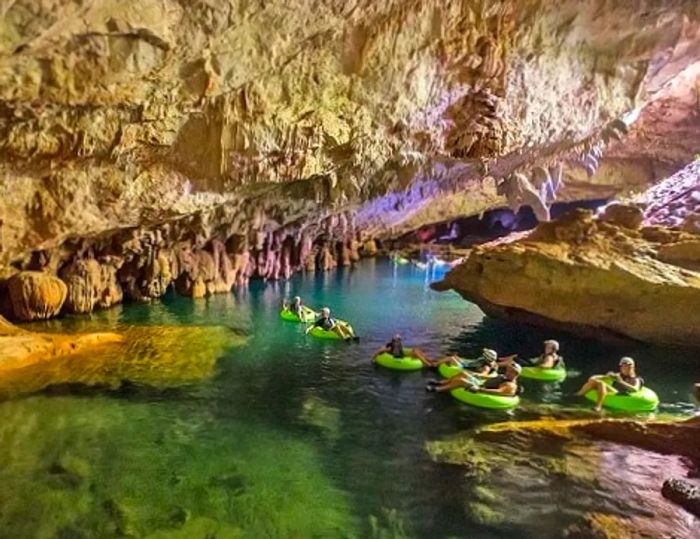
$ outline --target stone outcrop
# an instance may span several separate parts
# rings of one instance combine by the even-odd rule
[[[14,276],[7,282],[7,290],[12,316],[18,320],[27,321],[48,319],[58,314],[66,299],[67,291],[66,284],[56,277],[46,273],[29,271],[25,271]]]
[[[225,351],[245,343],[246,338],[226,327],[218,326],[129,326],[120,328],[119,332],[95,332],[91,329],[104,323],[84,320],[78,325],[82,331],[75,333],[46,333],[30,331],[15,326],[0,316],[0,346],[3,352],[0,358],[0,398],[43,390],[49,387],[74,386],[115,389],[136,385],[159,389],[187,385],[212,375],[218,360]]]
[[[637,211],[622,212],[618,209],[615,214],[625,213],[625,218],[596,219],[591,211],[576,210],[556,221],[541,224],[526,237],[514,242],[480,246],[474,249],[464,263],[452,270],[435,288],[439,290],[452,289],[479,306],[488,314],[600,336],[621,336],[660,344],[698,346],[700,322],[700,273],[688,269],[697,265],[697,236],[661,227],[628,228],[632,225],[638,226],[639,219],[627,219]]]
[[[31,332],[15,327],[0,316],[0,347],[2,351],[2,357],[0,361],[0,372],[3,376],[9,372],[16,372],[36,364],[51,362],[59,358],[72,357],[80,353],[91,352],[123,341],[123,336],[111,332],[90,333],[80,333],[72,335]]]
[[[692,233],[700,234],[700,160],[696,159],[694,162],[651,188],[637,199],[647,204],[644,215],[646,224],[673,227]]]
[[[687,458],[690,466],[689,476],[697,476],[697,471],[700,464],[700,417],[681,421],[652,421],[581,419],[573,420],[550,418],[528,421],[499,423],[487,426],[481,432],[481,437],[498,439],[504,436],[515,435],[539,439],[541,444],[546,437],[558,443],[562,440],[574,440],[583,436],[590,438],[635,446],[666,455],[679,455]],[[694,514],[700,516],[700,485],[696,479],[671,478],[658,485],[663,496]],[[602,537],[609,537],[603,533]]]
[[[697,419],[689,421],[569,419],[565,416],[487,424],[427,443],[426,450],[434,460],[459,467],[458,477],[467,477],[463,486],[464,506],[474,519],[485,524],[508,525],[524,534],[537,536],[547,529],[556,529],[555,537],[615,539],[652,538],[664,536],[691,537],[696,527],[695,521],[661,495],[662,483],[668,477],[682,477],[693,471],[699,455],[700,425]],[[548,513],[553,505],[571,516],[570,524],[563,527],[548,525]],[[538,485],[535,489],[513,489],[513,485]],[[562,491],[572,494],[562,498]]]
[[[67,312],[87,312],[129,298],[144,300],[160,297],[170,285],[187,295],[200,296],[245,283],[250,277],[285,278],[298,268],[326,269],[353,262],[358,232],[388,237],[433,221],[475,213],[504,203],[533,205],[545,219],[552,195],[565,199],[608,196],[658,179],[633,167],[616,167],[606,162],[631,135],[637,155],[648,151],[634,123],[663,126],[662,140],[673,140],[669,133],[682,132],[684,145],[655,153],[650,159],[674,167],[700,149],[692,134],[693,108],[669,122],[644,122],[646,109],[659,102],[672,103],[692,95],[700,31],[700,12],[695,0],[676,0],[654,7],[641,0],[624,3],[567,0],[558,3],[463,0],[446,4],[409,1],[292,3],[166,0],[145,6],[136,0],[81,5],[15,0],[2,8],[0,51],[0,281],[26,270],[48,272],[68,280]]]
[[[700,483],[682,479],[670,479],[665,481],[662,490],[663,496],[687,509],[690,512],[700,517]]]

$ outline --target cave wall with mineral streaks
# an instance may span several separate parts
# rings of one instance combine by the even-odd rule
[[[645,110],[683,94],[689,104],[700,37],[700,6],[693,0],[610,2],[594,0],[560,2],[463,0],[448,3],[400,0],[241,2],[229,0],[144,2],[133,0],[86,3],[51,0],[19,0],[3,3],[0,21],[0,277],[2,288],[23,271],[41,271],[68,284],[64,310],[81,313],[128,298],[157,298],[169,285],[190,296],[223,291],[252,277],[281,278],[300,268],[325,269],[357,257],[359,238],[394,235],[423,224],[469,214],[505,204],[536,204],[544,192],[537,171],[564,168],[564,181],[557,198],[601,198],[659,178],[655,175],[639,179],[640,163],[678,163],[696,144],[687,117],[645,122]],[[495,184],[513,176],[533,185],[534,198],[498,195]],[[642,108],[639,131],[635,124],[601,150],[601,143],[626,113]],[[678,131],[686,142],[649,151],[641,132],[670,142]]]

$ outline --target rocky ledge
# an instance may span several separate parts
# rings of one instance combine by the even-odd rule
[[[82,352],[110,346],[123,341],[123,337],[119,334],[107,332],[93,333],[83,333],[71,335],[29,332],[16,327],[0,316],[0,346],[3,351],[0,363],[0,373],[4,374],[10,371],[16,371],[43,362],[49,362],[57,358],[73,356]]]
[[[517,241],[475,248],[464,262],[447,274],[444,280],[433,285],[436,290],[454,290],[466,299],[475,303],[488,315],[508,318],[534,324],[550,326],[589,335],[630,338],[659,344],[697,346],[700,324],[700,236],[661,226],[643,226],[643,213],[638,207],[616,204],[608,207],[599,218],[588,210],[576,210],[555,221],[541,224],[527,236]]]
[[[630,420],[572,420],[548,418],[522,422],[507,422],[490,425],[481,430],[479,434],[484,439],[496,441],[516,433],[520,438],[535,439],[542,439],[572,440],[583,437],[630,445],[666,455],[677,455],[687,458],[690,469],[687,478],[672,478],[665,480],[661,489],[662,496],[700,517],[700,483],[697,479],[700,462],[700,416],[683,421],[655,421],[645,422]]]

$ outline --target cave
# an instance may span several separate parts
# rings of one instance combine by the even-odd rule
[[[410,537],[558,538],[695,537],[700,526],[700,423],[700,4],[695,0],[563,1],[497,0],[272,1],[254,0],[8,0],[0,3],[0,446],[0,536],[17,538]]]

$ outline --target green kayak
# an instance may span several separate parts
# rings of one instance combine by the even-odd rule
[[[636,412],[646,412],[655,410],[658,406],[659,402],[658,394],[644,385],[640,390],[630,394],[608,393],[603,401],[603,407],[613,410]],[[584,395],[588,400],[595,402],[597,398],[596,391],[589,391]],[[606,378],[605,380],[609,387],[613,391],[611,378]]]
[[[475,407],[491,409],[511,409],[515,407],[519,404],[520,400],[519,396],[506,396],[481,393],[474,393],[462,388],[458,388],[451,391],[453,397],[462,402]]]
[[[301,318],[295,313],[288,309],[282,309],[280,312],[280,316],[283,320],[292,322],[301,323],[305,323],[314,322],[319,315],[312,309],[306,306],[302,306],[301,310],[302,312],[302,316]]]
[[[334,331],[327,331],[320,327],[313,326],[308,332],[308,334],[314,337],[321,339],[342,340],[340,336]],[[351,334],[354,336],[354,332],[351,326],[347,322],[340,320],[336,320],[336,324],[343,325],[349,329]]]
[[[418,359],[410,357],[397,358],[386,352],[378,355],[375,359],[375,363],[383,367],[395,370],[408,371],[414,371],[422,369],[424,366],[422,362]],[[411,350],[410,348],[405,348],[404,351],[406,354],[410,354]]]
[[[537,380],[545,382],[560,382],[567,378],[566,367],[562,365],[552,368],[545,368],[534,366],[523,366],[520,376],[523,378]]]

